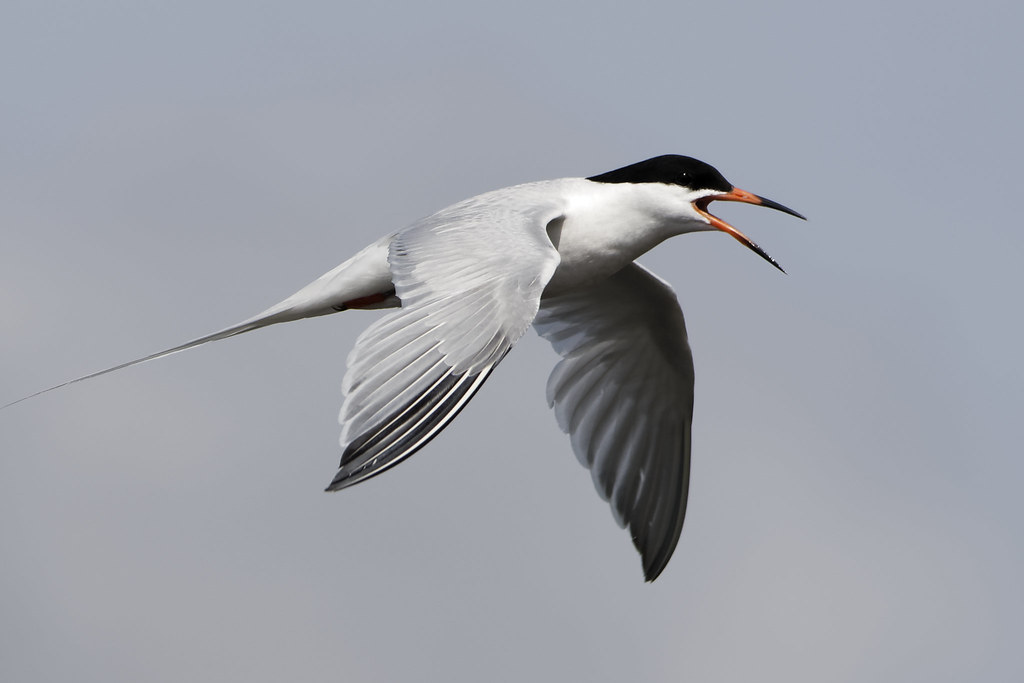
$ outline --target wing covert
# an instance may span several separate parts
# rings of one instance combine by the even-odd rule
[[[516,202],[500,192],[488,194],[454,205],[398,233],[389,248],[389,264],[401,309],[378,320],[360,336],[348,358],[343,388],[345,399],[340,413],[343,453],[339,470],[328,490],[338,490],[367,479],[404,460],[438,434],[462,409],[531,323],[537,312],[541,294],[560,259],[545,230],[548,223],[561,215],[561,207],[551,202],[524,202],[532,208],[522,211],[522,196]]]

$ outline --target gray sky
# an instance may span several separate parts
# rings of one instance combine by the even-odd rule
[[[685,309],[698,371],[689,515],[675,557],[657,583],[644,585],[638,558],[559,432],[542,398],[554,353],[531,331],[452,426],[414,458],[380,478],[333,496],[322,493],[337,465],[339,386],[347,350],[375,314],[357,312],[272,328],[56,392],[0,413],[0,679],[15,681],[445,681],[518,680],[1009,681],[1023,678],[1024,460],[1020,457],[1022,234],[1016,197],[1022,184],[1021,10],[1018,3],[568,3],[454,4],[7,2],[0,9],[0,320],[0,401],[218,329],[274,303],[381,235],[466,196],[523,181],[597,173],[662,153],[686,153],[714,164],[735,184],[805,212],[809,223],[743,205],[717,209],[788,268],[786,277],[723,235],[688,235],[660,245],[642,261],[673,284]]]

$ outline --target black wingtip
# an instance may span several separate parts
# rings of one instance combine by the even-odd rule
[[[665,565],[658,567],[644,567],[644,583],[653,583],[661,574],[665,567]]]
[[[360,482],[369,477],[361,477],[357,476],[365,471],[367,468],[363,467],[352,470],[348,470],[344,468],[340,469],[330,483],[323,491],[331,493],[340,491],[350,486]]]
[[[667,553],[663,551],[646,557],[641,550],[641,560],[645,583],[650,583],[656,580],[666,568],[677,544],[673,543]]]

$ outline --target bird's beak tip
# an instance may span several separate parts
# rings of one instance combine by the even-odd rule
[[[709,202],[717,200],[734,201],[766,206],[803,218],[803,216],[784,206],[775,202],[734,187],[730,192],[718,195],[709,196],[696,201],[693,205],[711,226],[730,235],[763,258],[785,275],[785,271],[778,262],[747,236],[723,220],[709,213],[708,208]]]
[[[779,211],[803,220],[807,220],[805,216],[794,210],[779,203],[761,196],[750,193],[742,193],[751,195],[749,196],[756,201],[751,201],[743,199],[739,199],[739,201],[747,201],[761,206]],[[728,199],[728,197],[723,197],[723,199]]]

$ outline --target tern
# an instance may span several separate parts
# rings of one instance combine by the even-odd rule
[[[270,325],[354,309],[399,308],[374,322],[359,336],[347,360],[340,415],[342,458],[328,491],[341,490],[382,473],[421,449],[456,417],[531,324],[561,357],[547,382],[547,398],[580,463],[590,470],[594,485],[620,527],[628,527],[647,581],[655,580],[665,568],[679,540],[687,505],[694,384],[693,362],[682,312],[671,286],[633,261],[667,238],[686,233],[717,230],[729,234],[780,270],[781,266],[747,236],[707,210],[712,201],[742,202],[775,209],[803,219],[795,210],[733,186],[716,168],[688,156],[663,155],[588,178],[566,178],[517,185],[468,198],[380,239],[281,302],[236,325],[174,347],[60,384],[7,404],[4,408],[60,387]]]

